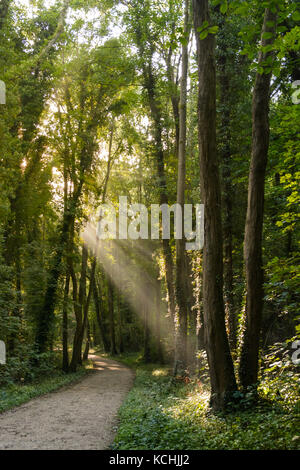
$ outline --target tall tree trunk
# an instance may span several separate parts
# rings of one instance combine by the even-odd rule
[[[144,342],[143,361],[146,363],[150,363],[152,358],[151,352],[150,339],[150,317],[149,306],[147,302],[146,302],[140,307],[143,309],[144,313]],[[147,287],[145,287],[145,294],[147,298],[150,292],[150,281],[151,280],[147,279]]]
[[[90,338],[88,317],[88,313],[90,302],[91,296],[93,295],[95,301],[96,307],[96,312],[98,323],[102,333],[103,331],[103,323],[101,323],[99,307],[99,300],[97,292],[97,288],[95,276],[96,276],[97,259],[99,247],[96,246],[95,254],[93,259],[90,278],[90,283],[88,296],[84,311],[84,315],[83,328],[81,332],[81,343],[83,340],[83,336],[84,332],[85,324],[87,324],[87,339],[86,348],[84,354],[84,358],[88,359],[87,358],[90,342]],[[107,169],[104,182],[102,194],[102,204],[104,204],[106,198],[107,188],[111,170],[113,158],[112,150],[113,146],[114,133],[115,129],[115,124],[113,120],[110,127],[109,146],[108,156]],[[103,339],[104,335],[102,334]]]
[[[110,345],[103,319],[104,306],[103,305],[101,293],[99,293],[99,286],[97,281],[96,279],[93,287],[94,301],[97,321],[101,336],[104,349],[105,353],[109,353],[110,351]]]
[[[69,236],[70,227],[74,218],[74,212],[76,211],[81,193],[83,182],[82,180],[76,191],[68,208],[65,209],[59,239],[56,250],[51,261],[51,265],[49,271],[45,295],[43,304],[38,321],[38,325],[36,335],[36,346],[39,353],[45,352],[47,348],[47,343],[49,339],[49,333],[53,324],[54,318],[54,313],[56,301],[56,295],[58,283],[62,269],[62,259]]]
[[[64,372],[68,372],[69,368],[68,342],[68,300],[70,281],[70,275],[71,274],[67,273],[65,284],[64,294],[63,309],[63,317],[62,332],[63,354],[63,359],[62,368]]]
[[[167,76],[169,84],[170,92],[170,96],[174,120],[175,134],[175,154],[178,158],[179,144],[179,103],[180,99],[177,80],[174,75],[174,67],[172,64],[172,58],[173,50],[172,45],[169,48],[168,54],[166,58]],[[175,34],[175,23],[172,26],[172,33]]]
[[[70,229],[74,223],[82,192],[84,186],[86,173],[90,170],[93,160],[93,156],[97,147],[95,143],[96,139],[96,131],[98,124],[97,118],[93,122],[89,127],[89,131],[80,137],[84,144],[81,149],[79,157],[80,165],[80,178],[76,181],[72,181],[74,188],[73,194],[70,197],[64,207],[63,219],[61,224],[57,246],[50,264],[43,306],[40,313],[36,337],[36,348],[39,353],[44,352],[47,348],[47,344],[49,337],[49,333],[54,320],[54,313],[56,302],[56,296],[58,284],[62,269],[62,260],[70,234]],[[69,3],[69,0],[64,0],[62,15],[66,15]],[[59,25],[57,33],[62,32]],[[75,280],[74,277],[71,272],[72,279]]]
[[[186,267],[185,244],[185,240],[183,236],[182,239],[176,240],[176,299],[177,303],[176,322],[175,355],[174,374],[184,375],[187,370],[187,324],[188,308],[186,284],[187,271]],[[185,183],[186,174],[186,138],[187,130],[186,126],[187,110],[187,91],[188,59],[188,40],[190,31],[189,20],[189,8],[190,4],[189,0],[185,0],[185,11],[184,32],[187,43],[182,46],[182,66],[179,111],[179,135],[178,158],[177,204],[182,208],[182,228],[184,224]]]
[[[216,81],[215,58],[215,36],[209,33],[205,39],[200,40],[199,30],[205,21],[211,24],[209,11],[208,0],[193,0],[194,23],[197,46],[197,56],[199,83],[198,119],[199,133],[200,171],[201,194],[205,209],[205,238],[203,260],[203,307],[206,349],[208,358],[211,386],[211,406],[216,410],[224,408],[229,397],[236,388],[236,384],[233,365],[228,342],[225,325],[225,315],[223,299],[223,258],[221,212],[221,197],[219,171],[216,146]]]
[[[160,205],[168,204],[166,177],[164,166],[164,156],[162,136],[161,117],[160,108],[155,98],[155,81],[151,70],[148,77],[146,86],[148,93],[151,112],[154,125],[156,161],[157,165],[157,173],[159,181],[160,199]],[[162,241],[165,264],[169,311],[172,321],[175,319],[175,296],[173,266],[173,258],[169,240],[163,239]]]
[[[119,335],[119,351],[121,355],[124,351],[123,329],[124,328],[123,315],[121,305],[121,294],[119,288],[117,291],[117,309],[118,315]]]
[[[82,359],[87,361],[90,345],[90,329],[88,316],[89,312],[89,308],[93,292],[93,285],[95,281],[96,259],[95,257],[92,262],[92,267],[91,267],[89,287],[88,294],[86,300],[84,304],[83,321],[80,338],[80,344],[79,348],[81,352],[82,350],[82,346],[84,337],[84,333],[86,330],[87,336],[86,345]]]
[[[110,339],[111,346],[110,353],[113,355],[117,355],[116,341],[115,328],[114,306],[114,288],[112,283],[110,279],[108,279],[108,301],[109,317]]]
[[[141,21],[139,8],[135,5],[137,17],[136,30],[136,43],[139,50],[139,54],[142,61],[144,87],[147,93],[151,116],[154,132],[155,152],[160,199],[160,204],[168,204],[167,186],[166,181],[164,152],[163,148],[162,127],[162,123],[161,104],[158,99],[156,93],[156,79],[154,74],[153,65],[154,45],[150,43],[150,52],[145,52],[143,33],[143,25]],[[162,242],[165,265],[169,312],[171,318],[173,323],[175,317],[175,297],[174,280],[172,251],[170,245],[169,240],[165,239]],[[151,42],[151,33],[147,30],[149,39]]]
[[[162,345],[161,334],[161,280],[157,278],[156,283],[156,339],[157,347],[158,361],[161,365],[164,361],[164,357]]]
[[[83,355],[83,361],[85,361],[88,359],[89,351],[91,344],[90,324],[90,323],[88,319],[87,318],[86,333],[86,342],[85,349]]]
[[[246,274],[246,306],[244,332],[242,342],[239,371],[239,379],[244,390],[258,383],[258,361],[263,305],[263,279],[262,256],[262,240],[264,205],[264,187],[269,145],[269,106],[271,73],[262,73],[257,72],[253,94],[252,109],[252,150],[249,179],[248,194],[248,201],[244,245],[244,258]],[[262,47],[272,44],[275,38],[277,14],[266,8],[262,30]],[[265,53],[260,51],[258,64],[260,68],[273,55],[273,51]]]
[[[73,342],[73,346],[72,357],[70,365],[70,371],[75,372],[77,368],[77,365],[82,363],[82,352],[81,350],[83,334],[82,336],[82,330],[84,330],[83,313],[85,307],[86,297],[86,277],[88,257],[88,251],[85,245],[83,245],[82,250],[81,273],[80,277],[79,290],[78,297],[73,295],[75,316],[76,318],[76,325],[74,337]],[[75,285],[75,278],[73,284],[73,292],[75,288],[76,290],[77,282]],[[76,276],[74,272],[72,279]]]
[[[83,357],[82,356],[82,346],[84,337],[84,333],[87,328],[88,320],[88,315],[90,303],[93,292],[93,287],[95,280],[96,260],[94,257],[92,264],[89,286],[88,295],[86,295],[86,281],[87,273],[88,255],[88,251],[84,244],[83,248],[82,259],[81,277],[78,301],[80,314],[76,318],[76,328],[74,338],[72,359],[70,367],[72,371],[76,371],[77,364],[82,364]]]
[[[237,340],[237,321],[234,309],[233,284],[233,242],[232,225],[233,221],[232,217],[233,197],[232,177],[231,166],[231,129],[230,125],[231,121],[230,108],[230,88],[229,65],[227,59],[227,49],[228,45],[225,40],[220,41],[219,51],[220,57],[219,61],[220,91],[220,107],[222,111],[221,124],[221,134],[222,144],[220,154],[222,168],[223,196],[223,213],[224,211],[223,226],[224,256],[224,289],[225,315],[230,347],[232,352],[236,350]],[[224,27],[226,21],[223,17],[220,27]]]

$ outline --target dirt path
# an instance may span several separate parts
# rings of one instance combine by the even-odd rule
[[[83,449],[102,450],[107,449],[113,440],[117,423],[117,412],[123,400],[133,384],[134,374],[131,370],[120,364],[97,356],[89,356],[94,362],[94,370],[79,383],[65,387],[53,393],[34,399],[27,403],[4,413],[0,415],[0,449],[16,449],[20,450],[33,449],[54,450]]]

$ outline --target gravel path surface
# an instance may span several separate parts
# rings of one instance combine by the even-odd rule
[[[0,415],[0,449],[17,450],[35,449],[52,450],[103,450],[108,448],[113,441],[117,424],[117,412],[123,401],[133,384],[134,374],[130,369],[114,361],[91,355],[90,357],[94,362],[94,370],[86,377],[77,384],[68,386],[55,392],[40,397]]]

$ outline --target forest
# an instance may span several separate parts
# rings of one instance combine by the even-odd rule
[[[119,405],[109,404],[118,414],[119,426],[109,445],[111,449],[290,449],[299,449],[300,316],[299,223],[300,147],[299,143],[300,101],[300,12],[294,0],[0,0],[0,428],[4,440],[10,411],[19,405],[66,385],[75,387],[92,377],[107,388],[104,403],[119,390],[127,373],[136,375]],[[101,379],[101,368],[116,378]],[[8,434],[6,448],[17,446]],[[43,441],[35,448],[52,448]],[[104,406],[99,391],[98,407]]]

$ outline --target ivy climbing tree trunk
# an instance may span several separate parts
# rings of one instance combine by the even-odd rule
[[[194,23],[197,46],[197,58],[199,82],[198,120],[199,132],[200,174],[201,197],[205,207],[205,238],[203,258],[203,306],[205,337],[205,342],[209,365],[211,386],[211,404],[214,410],[223,409],[230,395],[236,388],[236,384],[233,365],[228,342],[225,325],[225,315],[223,299],[223,258],[221,212],[221,196],[219,170],[216,145],[216,80],[215,57],[215,39],[213,34],[207,34],[204,39],[200,39],[200,32],[204,24],[211,25],[208,0],[193,0]]]
[[[109,278],[107,281],[108,285],[108,302],[109,320],[110,342],[110,352],[113,356],[117,354],[116,341],[115,320],[114,299],[114,287],[112,282]]]
[[[252,150],[249,179],[247,215],[246,220],[244,246],[244,257],[246,276],[246,302],[245,321],[239,368],[239,378],[243,389],[256,385],[258,377],[258,363],[263,304],[263,279],[262,256],[262,241],[264,206],[264,194],[265,176],[268,157],[269,141],[269,109],[271,72],[263,69],[266,63],[270,66],[274,53],[271,49],[266,52],[262,49],[259,55],[258,66],[253,94],[252,109]],[[275,39],[277,14],[267,7],[264,18],[261,43],[263,49],[272,45]]]
[[[110,351],[110,344],[109,339],[107,334],[107,330],[105,326],[104,318],[104,307],[102,299],[102,293],[100,289],[100,284],[97,279],[96,277],[95,280],[93,287],[94,305],[95,305],[96,317],[101,336],[102,341],[105,353],[109,353]]]
[[[63,312],[62,338],[63,348],[63,359],[62,368],[64,372],[68,372],[69,368],[69,364],[68,343],[68,299],[69,293],[70,279],[70,275],[68,271],[66,278],[64,291]]]
[[[236,351],[237,341],[237,321],[234,308],[233,281],[233,196],[232,173],[231,126],[231,104],[230,100],[232,95],[230,83],[230,63],[228,60],[228,50],[230,38],[226,42],[226,18],[220,11],[221,19],[220,29],[223,37],[219,45],[219,59],[217,64],[219,68],[220,106],[221,112],[220,135],[221,143],[220,156],[222,167],[223,198],[222,202],[223,210],[223,231],[224,253],[224,291],[225,313],[226,323],[230,347],[232,352]]]
[[[154,146],[154,150],[157,168],[157,176],[159,191],[160,205],[168,204],[167,184],[165,168],[165,159],[163,141],[163,133],[161,104],[158,97],[156,77],[153,66],[153,58],[155,51],[155,47],[152,38],[152,34],[148,27],[147,22],[143,21],[141,17],[143,10],[141,10],[141,2],[132,1],[133,11],[136,19],[134,31],[135,41],[139,51],[143,76],[144,86],[147,95],[153,127]],[[165,263],[166,279],[168,298],[169,312],[173,322],[175,318],[175,299],[174,276],[174,265],[170,243],[168,239],[163,239],[162,244]],[[147,37],[148,46],[146,51],[146,48],[145,37]],[[149,7],[148,3],[145,8]]]
[[[54,318],[54,313],[56,301],[56,293],[59,279],[61,274],[62,268],[61,262],[69,236],[70,227],[74,216],[73,213],[77,207],[81,193],[82,186],[81,184],[73,198],[70,206],[64,211],[63,220],[60,232],[60,236],[57,248],[52,258],[48,276],[47,285],[42,309],[39,316],[36,337],[36,341],[37,351],[40,353],[45,352],[49,338],[49,333],[53,324]]]
[[[83,312],[85,311],[86,297],[86,281],[87,273],[88,255],[88,251],[85,245],[83,245],[82,250],[81,272],[79,286],[79,290],[78,295],[73,296],[74,304],[74,308],[76,320],[76,325],[74,337],[73,342],[73,348],[72,357],[70,365],[70,370],[75,373],[77,365],[82,363],[82,344],[84,328],[84,323]],[[75,278],[73,284],[73,291],[76,290],[77,282],[75,285]],[[75,272],[72,278],[76,277]]]
[[[185,242],[184,236],[180,239],[176,240],[176,301],[177,305],[176,322],[175,355],[174,373],[181,375],[186,374],[187,368],[187,329],[188,307],[187,299],[188,295],[186,287],[187,269],[186,263]],[[187,87],[188,65],[189,60],[188,53],[189,37],[190,33],[189,16],[190,0],[185,0],[185,11],[184,30],[185,42],[182,47],[182,64],[180,93],[179,112],[179,133],[178,156],[177,202],[182,210],[182,226],[184,226],[185,181],[186,177],[186,148],[187,122]]]

